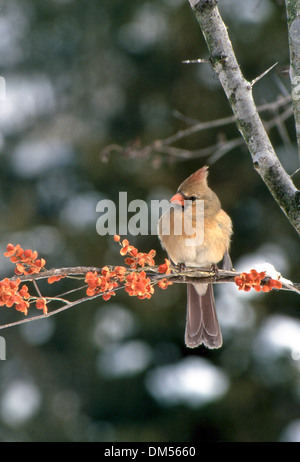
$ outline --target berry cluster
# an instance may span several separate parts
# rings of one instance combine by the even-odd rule
[[[266,272],[262,272],[258,273],[255,269],[251,269],[249,273],[244,272],[240,274],[240,276],[235,277],[235,282],[239,289],[239,290],[250,291],[252,287],[258,292],[262,291],[267,293],[273,289],[279,289],[283,287],[280,281],[269,278],[266,277]]]
[[[3,254],[8,258],[10,258],[11,262],[16,263],[15,274],[20,275],[24,274],[25,275],[29,275],[37,273],[44,267],[46,262],[43,258],[38,259],[38,253],[29,249],[25,250],[18,244],[15,246],[11,244],[7,244],[7,251]]]
[[[27,315],[31,302],[36,301],[36,309],[42,309],[44,314],[47,314],[47,300],[43,297],[34,297],[29,294],[27,285],[24,284],[20,289],[21,279],[11,280],[5,277],[0,283],[0,306],[5,306],[10,307],[14,305],[16,310],[20,311]],[[29,275],[38,273],[44,268],[46,261],[42,258],[38,260],[38,253],[29,249],[25,250],[18,244],[15,246],[12,244],[8,244],[4,255],[16,264],[15,274],[20,275]]]
[[[115,241],[120,243],[121,247],[120,254],[125,257],[125,263],[130,269],[123,266],[118,266],[112,269],[106,266],[101,270],[101,274],[94,272],[87,272],[85,282],[89,285],[86,292],[88,296],[92,296],[100,294],[105,301],[110,299],[115,293],[114,289],[118,287],[124,287],[126,292],[131,296],[136,296],[140,299],[150,299],[154,291],[154,287],[155,283],[147,275],[144,269],[145,265],[149,267],[155,265],[154,259],[156,252],[153,250],[147,253],[139,252],[137,248],[129,244],[128,239],[121,240],[120,236],[118,235],[114,236]],[[168,274],[171,272],[169,260],[165,260],[165,264],[159,266],[159,273],[164,273]],[[157,282],[158,287],[164,289],[173,283],[169,281],[165,278]]]

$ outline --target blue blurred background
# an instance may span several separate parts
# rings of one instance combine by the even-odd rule
[[[203,37],[187,0],[42,0],[2,0],[0,12],[0,74],[6,80],[6,100],[0,102],[0,247],[2,255],[8,242],[37,250],[47,261],[47,268],[79,265],[94,266],[124,263],[111,236],[98,236],[96,205],[102,199],[118,200],[119,191],[127,191],[129,200],[169,199],[185,177],[211,160],[205,157],[186,160],[156,153],[141,157],[113,151],[106,160],[100,155],[108,145],[143,146],[171,135],[188,126],[176,113],[203,122],[231,115],[231,110],[215,75],[209,65],[183,64],[183,60],[208,57]],[[140,301],[119,292],[108,302],[97,299],[50,318],[0,331],[6,342],[6,360],[0,363],[0,441],[171,441],[191,442],[214,441],[300,441],[300,327],[299,296],[281,291],[268,294],[241,293],[231,284],[216,287],[216,302],[225,345],[218,351],[186,349],[184,343],[186,288],[180,284],[156,293],[151,300]],[[242,145],[210,165],[210,184],[219,196],[234,225],[231,255],[236,269],[249,270],[258,262],[269,261],[287,278],[299,282],[299,239],[254,169],[247,149]],[[289,78],[281,71],[289,62],[287,30],[284,2],[267,0],[220,0],[219,5],[230,34],[241,67],[247,79],[252,80],[277,61],[277,68],[257,83],[254,92],[257,105],[271,102],[289,93]],[[292,116],[283,124],[279,122],[269,133],[282,164],[290,175],[299,167],[293,121]],[[240,135],[233,124],[221,128],[203,131],[177,143],[177,147],[193,150],[210,146],[221,140],[236,138]],[[142,251],[157,250],[157,263],[165,257],[156,236],[130,236],[130,241]],[[1,324],[20,319],[23,315],[1,306]],[[12,266],[3,256],[0,260],[1,278],[12,275]],[[279,110],[262,115],[269,120],[281,114]],[[69,287],[61,282],[53,290],[64,290]],[[299,188],[299,175],[294,179]]]

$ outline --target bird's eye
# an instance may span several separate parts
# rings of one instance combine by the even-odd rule
[[[191,196],[190,195],[189,200],[193,201],[197,200],[197,197],[193,195],[194,196]]]

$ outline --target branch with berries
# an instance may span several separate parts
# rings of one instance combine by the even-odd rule
[[[265,271],[259,271],[252,269],[248,272],[239,273],[233,270],[227,271],[216,268],[205,269],[192,267],[184,268],[180,265],[173,265],[167,258],[161,265],[156,265],[154,258],[156,254],[155,250],[151,250],[147,253],[141,252],[126,239],[121,240],[120,236],[116,235],[114,239],[121,247],[120,254],[124,259],[125,266],[83,267],[75,267],[46,270],[46,260],[38,257],[38,253],[29,249],[24,250],[20,245],[8,244],[7,249],[4,256],[10,259],[15,265],[15,275],[10,278],[5,278],[0,281],[0,306],[4,307],[13,308],[27,316],[34,306],[43,312],[11,323],[0,325],[0,329],[2,329],[56,314],[77,305],[99,297],[106,301],[116,295],[116,291],[123,289],[130,297],[134,296],[142,300],[151,298],[157,288],[164,290],[174,283],[217,283],[234,282],[240,290],[247,292],[253,289],[258,292],[268,292],[272,290],[289,290],[300,294],[300,284],[294,284],[282,278],[279,273],[272,277]],[[45,279],[50,286],[63,279],[74,279],[79,283],[77,287],[55,296],[42,294],[38,284],[40,279]],[[85,295],[72,300],[71,296],[80,292]],[[49,309],[54,302],[59,304],[59,308]],[[31,291],[25,281],[33,286]]]

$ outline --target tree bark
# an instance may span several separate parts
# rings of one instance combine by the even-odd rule
[[[293,106],[297,139],[299,158],[300,160],[300,2],[297,0],[285,0],[286,4],[288,31],[290,58],[290,69],[291,91]]]

